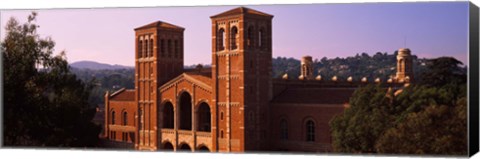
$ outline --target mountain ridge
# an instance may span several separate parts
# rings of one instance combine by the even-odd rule
[[[132,69],[135,67],[131,66],[127,66],[115,64],[114,65],[102,63],[94,61],[90,61],[84,60],[86,61],[80,61],[74,62],[70,64],[69,65],[74,68],[82,69],[101,70],[108,70],[125,69]]]

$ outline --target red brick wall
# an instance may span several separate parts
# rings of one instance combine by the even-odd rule
[[[335,115],[341,114],[344,110],[344,105],[337,104],[333,105],[319,104],[284,104],[272,103],[271,108],[272,112],[271,121],[272,119],[271,130],[271,138],[272,140],[271,145],[272,150],[301,151],[320,152],[331,151],[331,138],[329,122]],[[312,119],[315,124],[315,142],[306,142],[306,119]],[[286,119],[288,124],[288,139],[283,141],[280,137],[280,123],[281,119]]]

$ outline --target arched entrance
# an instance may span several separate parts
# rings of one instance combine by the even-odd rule
[[[163,145],[163,150],[169,151],[173,151],[174,150],[173,145],[169,142],[165,142]]]
[[[177,151],[180,151],[191,152],[191,149],[189,145],[185,143],[183,143],[183,145],[182,143]]]
[[[180,96],[180,129],[183,130],[192,130],[192,102],[191,97],[187,92],[183,92]]]
[[[197,117],[197,127],[198,131],[210,132],[211,130],[211,115],[210,108],[208,104],[204,102],[202,102],[199,107],[198,110]]]
[[[166,128],[173,129],[174,127],[174,115],[173,104],[171,102],[167,102],[164,104],[163,111],[163,127],[161,128]]]
[[[201,145],[197,150],[197,151],[202,152],[210,152],[210,150],[208,149],[209,148],[204,145]]]

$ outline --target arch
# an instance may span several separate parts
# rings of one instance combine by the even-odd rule
[[[226,42],[225,34],[225,30],[222,28],[220,28],[217,32],[216,39],[217,37],[217,51],[221,51],[225,49],[225,40]]]
[[[230,49],[233,50],[237,49],[238,48],[237,43],[238,30],[236,26],[233,26],[230,31]]]
[[[288,140],[288,121],[284,118],[283,117],[280,121],[280,139],[284,140]]]
[[[197,148],[197,151],[202,152],[210,152],[209,148],[206,146],[202,144]]]
[[[148,57],[153,57],[153,47],[154,49],[153,44],[153,39],[152,37],[149,41],[149,48]]]
[[[185,130],[192,130],[192,99],[191,95],[187,92],[182,92],[180,95],[179,101],[180,101],[179,105],[181,106],[179,108],[180,112],[180,129]]]
[[[210,132],[211,130],[211,111],[210,107],[206,102],[202,102],[199,106],[198,108],[197,117],[197,127],[198,131]]]
[[[315,140],[315,123],[313,119],[307,119],[305,122],[305,140],[310,142],[314,142]]]
[[[144,40],[144,44],[143,42],[144,45],[142,51],[142,57],[147,57],[148,53],[147,53],[149,50],[149,39],[147,38],[145,39]]]
[[[255,40],[254,35],[254,28],[251,26],[249,26],[247,30],[247,46],[252,47],[254,46],[254,38]]]
[[[263,28],[261,28],[258,32],[258,47],[262,48],[263,46],[264,48],[264,36],[265,32]]]
[[[179,149],[176,150],[181,151],[190,151],[191,153],[191,149],[189,145],[185,143],[181,143],[179,146]]]
[[[115,118],[115,112],[113,109],[111,112],[111,124],[114,125],[115,125],[115,121],[116,123]]]
[[[172,57],[172,52],[173,54],[172,47],[172,42],[169,38],[167,41],[167,47],[168,57]]]
[[[124,110],[122,114],[122,125],[127,125],[128,123],[128,113]]]
[[[173,151],[174,149],[173,144],[167,141],[168,142],[166,142],[162,145],[162,149],[170,151]]]
[[[161,39],[160,42],[160,49],[161,57],[165,57],[165,43],[164,39]]]
[[[178,40],[174,40],[174,57],[177,58],[179,57],[179,51]]]
[[[173,129],[174,127],[174,111],[173,104],[169,101],[168,101],[163,104],[162,118],[163,116],[162,121],[163,125],[162,128],[168,128]]]
[[[142,58],[143,41],[140,39],[139,38],[138,45],[138,51],[137,49],[138,58]]]

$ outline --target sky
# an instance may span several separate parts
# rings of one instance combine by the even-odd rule
[[[326,57],[330,58],[354,56],[358,53],[366,52],[371,55],[377,52],[384,52],[391,53],[400,48],[409,47],[416,56],[431,58],[443,56],[452,56],[467,64],[468,44],[468,2],[423,2],[419,3],[380,3],[289,5],[264,5],[244,6],[273,15],[273,57],[281,56],[299,58],[306,55],[319,59]],[[211,63],[211,21],[209,17],[239,6],[215,6],[213,7],[160,7],[138,8],[104,8],[82,9],[60,9],[38,10],[37,23],[40,27],[37,32],[43,37],[51,37],[56,43],[55,52],[66,51],[68,62],[88,60],[111,64],[134,66],[134,28],[160,20],[186,28],[184,34],[184,59],[186,65]],[[0,19],[1,23],[1,31],[0,35],[2,40],[5,34],[5,24],[11,16],[24,23],[32,10],[2,10]]]

